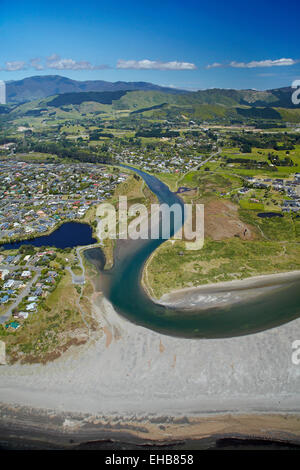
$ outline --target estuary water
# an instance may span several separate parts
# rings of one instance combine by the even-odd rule
[[[105,295],[113,305],[116,311],[134,323],[162,333],[174,336],[190,338],[221,338],[238,336],[250,334],[265,330],[288,322],[300,316],[300,278],[296,280],[283,282],[274,288],[270,288],[270,283],[266,284],[267,288],[262,295],[262,289],[257,290],[258,294],[252,291],[252,296],[243,296],[243,289],[240,289],[240,301],[230,304],[207,306],[203,305],[190,308],[179,308],[162,305],[152,300],[146,293],[141,284],[142,273],[146,261],[156,248],[166,240],[161,239],[155,239],[128,241],[123,250],[118,248],[118,240],[113,269],[107,272],[102,270],[101,277],[103,281],[102,285]],[[175,203],[183,204],[182,200],[175,194],[171,192],[167,186],[155,177],[144,172],[127,166],[142,177],[152,192],[156,194],[160,203],[165,203],[170,206]],[[171,236],[175,233],[179,227],[174,225],[171,220]],[[97,261],[97,255],[95,250],[94,260]],[[263,283],[258,287],[264,287]],[[88,258],[92,261],[92,257]]]
[[[102,271],[106,260],[100,247],[85,250],[85,257],[94,264],[100,274],[99,284],[118,313],[135,323],[162,333],[179,337],[196,338],[218,338],[245,335],[268,329],[290,321],[300,316],[300,279],[283,281],[279,284],[272,287],[269,282],[252,288],[251,297],[245,288],[234,288],[234,294],[238,290],[240,300],[233,303],[210,303],[205,301],[208,297],[219,296],[214,291],[199,296],[200,301],[193,306],[182,305],[177,307],[162,305],[150,298],[141,285],[142,272],[146,261],[158,246],[165,241],[163,238],[153,239],[117,241],[117,246],[115,251],[113,268],[108,271]],[[76,222],[66,222],[50,234],[27,240],[1,245],[3,249],[16,249],[23,245],[32,245],[38,247],[47,246],[59,248],[69,248],[90,245],[98,242],[92,235],[92,230],[89,225]],[[126,166],[141,176],[152,192],[157,196],[160,203],[164,203],[170,206],[176,203],[183,207],[183,202],[178,195],[171,192],[167,186],[155,177],[137,169]],[[170,220],[171,236],[179,229],[184,220]],[[225,294],[229,298],[233,294],[228,290]],[[224,286],[219,292],[224,297]]]

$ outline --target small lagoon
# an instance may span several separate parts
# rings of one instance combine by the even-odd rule
[[[75,222],[65,222],[58,228],[48,235],[38,236],[33,238],[0,245],[4,250],[17,249],[23,245],[29,245],[37,247],[48,246],[62,249],[67,248],[73,248],[79,246],[91,245],[97,243],[97,241],[92,235],[92,230],[91,226],[85,223]]]
[[[263,213],[258,213],[257,216],[261,218],[266,218],[279,217],[283,217],[283,214],[282,214],[278,212],[261,212]]]

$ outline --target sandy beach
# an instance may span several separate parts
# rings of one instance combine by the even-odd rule
[[[169,430],[179,418],[186,427],[175,435],[205,436],[223,430],[241,432],[251,431],[263,434],[273,430],[290,432],[293,436],[300,435],[300,366],[292,363],[292,342],[300,338],[300,319],[260,333],[234,338],[205,340],[176,338],[163,335],[131,323],[116,313],[110,303],[99,293],[94,295],[94,315],[102,329],[102,334],[91,338],[85,345],[70,348],[63,356],[52,362],[45,364],[0,366],[0,384],[1,420],[5,421],[7,407],[27,407],[47,411],[55,415],[62,413],[81,416],[75,419],[74,426],[80,429],[82,420],[107,424],[115,421],[135,425],[143,423],[149,437],[169,438],[174,433]],[[300,275],[295,272],[229,283],[233,292],[246,288],[253,292],[253,287],[261,289],[288,282]],[[230,287],[226,284],[198,287],[193,294],[190,289],[168,295],[167,302],[176,304],[184,298],[194,299],[201,291],[202,296],[223,292]],[[159,428],[158,423],[169,423],[167,427]],[[259,427],[260,419],[264,419],[264,425]],[[201,424],[201,429],[196,426],[195,421]],[[241,416],[244,424],[238,424]]]
[[[239,280],[235,280],[210,284],[176,290],[162,296],[159,300],[160,304],[177,307],[190,308],[197,306],[197,308],[205,308],[209,305],[231,304],[242,300],[246,298],[253,298],[263,294],[270,290],[276,289],[294,281],[299,280],[300,276],[299,270],[282,273],[261,275]],[[144,283],[144,288],[146,288],[149,296],[149,291]],[[151,297],[154,302],[158,299]]]

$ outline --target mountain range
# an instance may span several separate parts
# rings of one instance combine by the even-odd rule
[[[45,98],[54,95],[66,93],[115,91],[132,91],[130,90],[158,91],[175,94],[182,93],[186,93],[185,91],[161,86],[146,82],[125,82],[121,81],[115,82],[111,82],[100,80],[78,81],[57,75],[49,75],[45,76],[34,76],[15,81],[10,81],[6,82],[6,89],[7,103],[20,103]]]
[[[145,82],[131,82],[77,81],[64,77],[55,75],[51,76],[38,76],[26,78],[22,80],[7,82],[7,98],[8,104],[0,107],[0,114],[7,115],[8,120],[18,117],[40,117],[44,119],[54,116],[58,119],[78,119],[84,116],[91,117],[96,114],[118,113],[139,114],[156,119],[195,119],[204,121],[227,122],[245,122],[251,120],[266,120],[300,123],[300,105],[294,105],[292,101],[292,94],[295,90],[290,87],[261,91],[255,90],[213,89],[194,91],[188,91],[165,87]]]

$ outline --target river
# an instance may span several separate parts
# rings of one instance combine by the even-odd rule
[[[240,287],[234,291],[229,291],[227,286],[220,288],[218,292],[209,289],[200,297],[214,299],[211,303],[200,301],[193,307],[184,305],[180,307],[162,305],[149,297],[141,285],[142,274],[146,261],[158,246],[165,241],[163,238],[143,240],[118,240],[114,255],[114,267],[108,271],[102,271],[105,261],[101,248],[93,248],[85,250],[85,257],[94,264],[100,274],[98,283],[106,296],[118,313],[135,323],[162,333],[179,337],[196,338],[220,338],[237,336],[255,333],[283,324],[297,318],[300,314],[300,279],[283,281],[279,284],[265,283],[251,289],[253,294],[249,297],[249,288]],[[49,235],[37,237],[33,239],[2,245],[3,249],[14,249],[26,244],[37,246],[53,246],[61,248],[90,245],[98,241],[92,237],[92,230],[89,225],[73,222],[66,222]],[[183,208],[183,202],[179,196],[171,192],[167,186],[155,177],[135,168],[127,167],[141,176],[150,189],[157,196],[160,203],[164,203],[170,206],[178,202]],[[171,236],[179,229],[184,220],[171,220]],[[213,301],[219,297],[237,297],[237,290],[239,301],[222,303]]]
[[[274,289],[266,289],[265,293],[249,297],[241,295],[242,300],[232,304],[220,305],[203,308],[180,308],[164,306],[152,300],[146,293],[141,284],[142,273],[145,263],[151,254],[165,239],[151,240],[118,241],[114,259],[114,266],[109,272],[101,271],[102,285],[105,295],[113,305],[116,311],[134,323],[168,335],[190,338],[221,338],[238,336],[250,334],[265,330],[286,323],[300,316],[300,279],[280,284]],[[150,189],[158,198],[160,203],[171,205],[175,203],[183,204],[182,200],[175,194],[171,192],[167,186],[155,177],[135,168],[128,167],[142,177]],[[94,261],[97,265],[97,252],[95,248],[93,256],[89,256],[90,262],[94,257]],[[174,234],[178,228],[171,224],[171,233]]]

